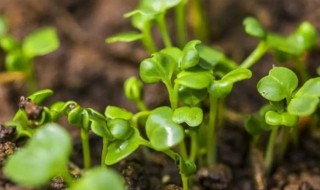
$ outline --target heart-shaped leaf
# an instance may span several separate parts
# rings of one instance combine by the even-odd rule
[[[165,81],[166,82],[170,81],[173,74],[177,66],[177,62],[170,56],[166,54],[159,52],[154,54],[153,53],[153,57],[143,60],[140,65],[140,76],[143,81],[147,83],[153,83],[161,81]]]
[[[106,154],[105,164],[110,165],[112,165],[120,161],[131,154],[137,149],[138,149],[141,143],[140,136],[138,129],[134,128],[132,129],[134,129],[133,133],[129,139],[125,140],[117,140],[112,142],[108,147],[107,156]]]
[[[75,183],[71,185],[70,190],[87,190],[91,189],[98,190],[125,190],[123,180],[120,175],[112,170],[100,167],[97,167],[85,172],[81,178],[76,181],[75,182]]]
[[[202,109],[201,109],[198,107],[192,107],[182,106],[184,107],[180,107],[174,110],[172,120],[173,118],[173,121],[180,124],[182,123],[186,123],[187,125],[191,127],[195,127],[200,125],[203,119],[203,114]]]
[[[274,67],[269,71],[269,75],[264,77],[258,82],[257,87],[259,93],[266,99],[270,101],[280,101],[286,98],[291,97],[292,92],[297,88],[298,84],[298,79],[295,73],[289,69],[288,69],[284,67]]]
[[[53,28],[48,27],[46,28],[42,28],[35,31],[28,35],[24,40],[22,44],[22,49],[25,55],[30,58],[37,56],[45,55],[54,51],[59,48],[59,41],[56,30]]]
[[[289,114],[288,112],[284,112],[280,113],[273,111],[268,111],[265,116],[265,120],[267,124],[274,126],[279,126],[281,125],[285,126],[292,127],[296,125],[298,121],[298,117],[294,115]]]
[[[62,174],[67,168],[68,158],[71,152],[72,148],[72,144],[71,139],[68,134],[66,130],[56,124],[52,123],[48,123],[38,129],[37,131],[24,148],[18,151],[8,158],[4,168],[4,174],[13,181],[19,184],[30,187],[37,187],[45,184],[49,182],[54,176]]]
[[[165,150],[176,145],[181,142],[184,138],[184,132],[182,126],[179,125],[175,123],[172,119],[173,112],[172,112],[171,108],[167,107],[159,107],[151,112],[146,122],[146,132],[149,139],[153,147],[158,150]]]

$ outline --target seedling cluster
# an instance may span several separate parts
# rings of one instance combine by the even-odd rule
[[[141,0],[138,7],[125,15],[138,31],[120,34],[107,38],[107,42],[127,42],[140,40],[151,56],[141,61],[139,70],[140,78],[132,77],[124,82],[124,92],[127,99],[134,102],[139,110],[135,113],[116,106],[107,106],[103,114],[91,108],[85,108],[74,101],[58,102],[43,107],[42,102],[54,93],[49,89],[41,90],[21,99],[20,107],[13,119],[5,124],[16,128],[16,139],[29,138],[25,146],[9,157],[4,167],[4,174],[16,183],[31,187],[38,187],[48,183],[55,176],[61,176],[72,190],[93,189],[125,189],[124,183],[120,176],[107,167],[115,164],[132,154],[142,146],[162,153],[170,157],[180,170],[182,185],[184,190],[192,189],[192,177],[199,167],[209,167],[218,163],[217,154],[217,134],[223,124],[225,106],[224,101],[237,83],[252,78],[251,68],[265,54],[270,51],[274,53],[274,57],[281,62],[293,61],[299,77],[291,69],[281,66],[273,66],[268,75],[259,80],[256,90],[270,103],[261,108],[258,115],[248,116],[245,122],[245,128],[253,137],[253,146],[257,146],[261,136],[267,131],[271,131],[265,155],[265,164],[266,174],[271,170],[273,159],[280,159],[290,142],[297,142],[299,135],[298,126],[300,117],[314,116],[315,120],[320,116],[315,114],[319,106],[320,88],[320,77],[310,78],[303,63],[303,55],[316,44],[317,31],[310,23],[304,22],[291,34],[287,36],[266,32],[259,22],[253,17],[246,18],[243,23],[246,33],[261,40],[255,50],[241,63],[237,63],[218,50],[210,47],[198,40],[186,41],[185,24],[182,18],[185,13],[187,0]],[[5,20],[0,18],[0,45],[6,52],[6,67],[8,71],[18,71],[23,73],[28,80],[34,77],[31,61],[34,56],[43,55],[55,50],[59,45],[54,29],[46,28],[29,34],[20,45],[8,34]],[[72,142],[67,132],[57,123],[64,116],[70,125],[80,128],[83,154],[83,173],[80,179],[76,179],[68,172],[69,158],[72,151]],[[143,90],[144,84],[153,84],[162,83],[166,88],[170,105],[165,105],[150,109],[144,102]],[[101,167],[91,167],[91,153],[89,141],[90,133],[102,138]],[[166,13],[172,9],[176,10],[179,47],[174,47],[166,22]],[[153,25],[157,25],[165,47],[160,50],[152,36]],[[279,134],[279,130],[282,130],[283,141],[278,152],[274,150],[275,140]],[[206,28],[202,26],[196,30]]]

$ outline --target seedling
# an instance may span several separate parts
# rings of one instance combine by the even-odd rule
[[[307,22],[303,22],[297,27],[296,31],[286,37],[281,35],[266,32],[259,22],[254,17],[247,17],[243,22],[244,27],[246,32],[250,35],[259,39],[260,41],[257,47],[248,58],[241,63],[240,67],[247,68],[251,67],[254,64],[267,52],[270,50],[274,52],[275,56],[279,61],[284,62],[291,60],[295,63],[296,68],[300,75],[302,81],[306,81],[309,77],[304,65],[302,62],[302,57],[305,53],[316,45],[317,39],[318,34],[316,29],[311,23]]]
[[[23,39],[21,43],[17,41],[14,37],[8,34],[8,24],[5,18],[2,15],[0,18],[0,47],[6,52],[5,63],[6,69],[9,73],[6,75],[6,79],[1,80],[6,80],[11,79],[16,80],[8,74],[12,74],[20,78],[25,78],[27,83],[27,87],[28,93],[36,92],[37,86],[35,76],[33,63],[33,59],[37,56],[42,56],[50,53],[56,50],[59,46],[59,41],[55,29],[50,27],[46,27],[36,30],[29,34]],[[24,77],[20,76],[22,73]],[[21,73],[20,75],[17,73]]]
[[[264,117],[265,123],[256,119],[251,118],[247,122],[247,130],[253,134],[259,134],[265,130],[271,130],[271,133],[265,156],[265,165],[267,172],[271,169],[274,151],[274,147],[275,141],[278,135],[279,126],[291,127],[289,128],[297,127],[299,117],[313,114],[318,107],[320,94],[320,77],[310,79],[307,81],[297,90],[298,84],[298,78],[294,72],[284,67],[274,67],[269,71],[269,75],[262,78],[257,85],[258,91],[261,95],[261,96],[270,101],[270,106],[266,107],[260,116]],[[279,152],[281,156],[287,146],[288,140],[288,130],[283,130],[283,137],[284,141],[280,144]]]

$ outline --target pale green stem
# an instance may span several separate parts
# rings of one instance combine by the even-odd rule
[[[81,129],[81,137],[82,143],[83,155],[84,167],[85,169],[89,169],[91,165],[90,153],[89,138],[89,132],[84,129]]]
[[[196,157],[198,152],[198,142],[197,135],[196,131],[190,130],[191,145],[190,150],[190,155],[189,160],[193,162],[195,162]]]
[[[217,151],[217,147],[216,140],[217,142],[216,127],[217,109],[217,98],[213,97],[213,95],[210,95],[210,102],[209,121],[207,135],[207,162],[208,166],[209,166],[216,163],[217,159],[216,155]]]
[[[151,31],[151,25],[149,24],[145,26],[142,30],[143,38],[141,39],[144,46],[149,53],[153,53],[157,51],[157,48],[153,39]]]
[[[265,159],[264,163],[265,167],[267,173],[271,171],[270,170],[272,166],[274,156],[274,148],[276,139],[278,132],[279,127],[277,126],[273,126],[272,129],[269,139],[265,155]]]
[[[178,42],[180,47],[183,47],[186,43],[187,39],[187,35],[186,18],[186,2],[182,1],[176,6],[175,11],[175,19],[177,35]]]
[[[189,190],[189,182],[188,177],[182,174],[181,175],[182,182],[183,190]]]
[[[103,140],[102,144],[103,142],[101,157],[101,167],[105,167],[106,166],[105,161],[108,149],[109,140],[108,139],[104,137]]]
[[[67,165],[66,167],[61,174],[61,176],[66,184],[69,186],[70,186],[74,183],[74,179],[72,175],[70,174]]]
[[[140,100],[135,101],[137,108],[141,111],[147,111],[148,109],[144,102],[140,99]]]
[[[179,152],[183,159],[184,159],[188,158],[187,149],[184,141],[182,141],[179,145]]]
[[[239,67],[244,68],[249,68],[253,65],[258,61],[260,60],[260,59],[267,51],[269,49],[265,41],[260,41],[258,45],[252,53],[243,61]]]
[[[157,22],[160,32],[162,36],[162,37],[165,47],[171,47],[172,45],[172,43],[168,32],[167,25],[165,18],[165,14],[163,13],[164,14],[160,14],[157,18]]]
[[[177,108],[178,104],[178,84],[175,84],[173,88],[172,85],[170,81],[163,81],[163,82],[165,85],[167,89],[169,95],[169,99],[170,101],[171,107],[173,110]]]

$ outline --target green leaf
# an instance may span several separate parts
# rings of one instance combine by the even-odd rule
[[[124,84],[124,91],[125,95],[128,100],[137,101],[139,101],[141,99],[142,93],[142,86],[143,88],[142,82],[135,77],[131,77],[127,79]]]
[[[192,107],[182,106],[184,107],[180,107],[174,110],[172,118],[174,122],[180,124],[185,122],[188,126],[193,127],[199,126],[202,122],[203,118],[203,114],[202,109],[201,109],[198,107]]]
[[[274,111],[268,111],[265,116],[266,123],[273,126],[278,126],[282,125],[285,126],[292,127],[296,125],[298,121],[298,117],[294,115],[292,115],[286,112],[279,113]]]
[[[177,76],[175,83],[178,83],[183,86],[194,89],[199,89],[197,90],[203,89],[208,87],[213,79],[213,76],[211,72],[210,71],[202,70],[196,71],[198,70],[193,70],[195,71],[181,71]]]
[[[179,125],[175,123],[172,119],[173,112],[172,112],[171,108],[167,107],[159,107],[151,112],[146,122],[146,131],[148,138],[149,138],[152,145],[156,150],[165,150],[176,145],[181,142],[184,138],[184,132],[182,126]]]
[[[125,120],[130,120],[132,118],[133,114],[130,112],[122,108],[115,106],[107,106],[105,112],[105,116],[109,119],[121,118]]]
[[[195,106],[197,105],[206,98],[207,94],[208,94],[207,89],[203,89],[199,90],[188,88],[184,86],[180,86],[179,89],[178,94],[179,100],[183,102],[185,104],[191,106]]]
[[[108,122],[108,127],[110,130],[112,135],[115,139],[122,140],[126,140],[130,138],[133,135],[134,131],[133,127],[131,127],[129,121],[119,118],[115,118],[117,119],[113,119]]]
[[[108,139],[112,139],[113,137],[111,133],[108,128],[107,123],[105,120],[98,118],[91,118],[90,120],[91,122],[91,126],[90,124],[91,129],[93,132],[95,134],[101,137],[107,138]]]
[[[269,71],[269,75],[264,77],[258,82],[257,87],[259,93],[266,99],[270,101],[280,101],[286,98],[290,98],[293,91],[297,88],[298,84],[298,79],[295,73],[289,69],[282,67],[274,67]]]
[[[45,89],[38,91],[27,97],[31,99],[31,101],[35,103],[36,104],[40,104],[49,97],[53,95],[53,91],[49,89]]]
[[[180,58],[179,65],[182,70],[183,70],[196,66],[199,62],[200,57],[197,49],[196,48],[197,45],[201,43],[199,40],[195,40],[188,42],[184,47],[182,53],[182,57]]]
[[[6,18],[2,15],[0,15],[0,39],[1,41],[1,37],[7,33],[8,29],[8,24]]]
[[[181,157],[180,156],[179,163],[179,169],[180,173],[184,175],[185,176],[189,176],[187,177],[194,175],[197,170],[196,164],[195,163],[191,161],[185,160]]]
[[[15,182],[24,186],[33,187],[37,187],[48,183],[54,176],[62,174],[67,168],[68,158],[71,152],[72,148],[72,144],[71,139],[67,131],[60,126],[56,124],[52,123],[48,123],[37,130],[37,131],[24,148],[21,149],[8,158],[4,168],[4,174],[10,179]]]
[[[264,39],[266,35],[266,34],[263,28],[257,19],[252,17],[247,17],[243,22],[243,24],[245,28],[246,33],[254,37],[256,37],[260,39]]]
[[[107,156],[106,154],[105,164],[110,165],[112,165],[120,161],[126,157],[130,155],[137,149],[138,149],[141,143],[140,136],[138,129],[134,128],[133,127],[134,130],[132,135],[129,139],[125,140],[117,140],[112,142],[108,147]]]
[[[85,172],[83,176],[73,184],[71,185],[70,190],[87,190],[91,189],[98,190],[125,190],[123,180],[120,175],[112,170],[104,168],[98,167],[96,167]]]
[[[30,58],[37,56],[45,55],[54,51],[59,48],[59,40],[55,29],[54,28],[46,27],[47,28],[42,28],[35,31],[29,34],[24,40],[22,44],[22,49],[25,55]]]
[[[135,32],[125,32],[127,33],[122,33],[114,35],[110,37],[106,38],[106,42],[108,43],[121,42],[131,42],[136,41],[142,39],[143,35],[141,33]]]
[[[171,8],[175,7],[177,5],[182,1],[180,0],[142,0],[140,5],[141,7],[150,9],[158,13],[162,13],[166,11]]]
[[[196,48],[198,51],[200,57],[200,61],[199,64],[203,69],[207,69],[210,70],[215,69],[215,72],[220,71],[224,72],[228,72],[238,67],[237,63],[227,58],[222,52],[218,50],[202,44],[200,44],[196,46]]]
[[[9,71],[22,71],[26,73],[29,69],[31,66],[29,60],[24,56],[20,50],[15,50],[8,53],[5,58],[5,62],[6,70]]]
[[[252,74],[252,73],[249,69],[243,68],[238,68],[236,69],[235,69],[229,72],[225,75],[224,75],[220,81],[231,83],[233,84],[233,83],[243,80],[251,78]]]
[[[318,78],[314,78],[310,79],[299,89],[290,102],[287,109],[290,114],[292,114],[302,116],[311,115],[316,109],[318,107],[320,95],[320,77],[316,77]]]
[[[170,56],[166,54],[159,52],[154,54],[153,53],[153,57],[143,60],[140,65],[140,76],[142,80],[143,81],[147,83],[153,83],[161,81],[165,81],[166,82],[170,81],[174,71],[175,70],[177,66],[177,62]]]
[[[0,45],[3,50],[7,52],[11,52],[17,50],[18,50],[19,46],[18,42],[11,36],[9,35],[4,35],[0,37]]]
[[[68,114],[68,122],[73,125],[75,125],[82,124],[83,118],[84,109],[82,107],[77,105],[76,107],[71,110]]]
[[[124,17],[127,18],[131,17],[131,21],[133,26],[141,31],[145,30],[147,27],[147,29],[151,28],[151,23],[156,17],[156,13],[153,11],[149,9],[145,9],[141,8],[143,9],[137,9],[132,11],[125,14]]]

